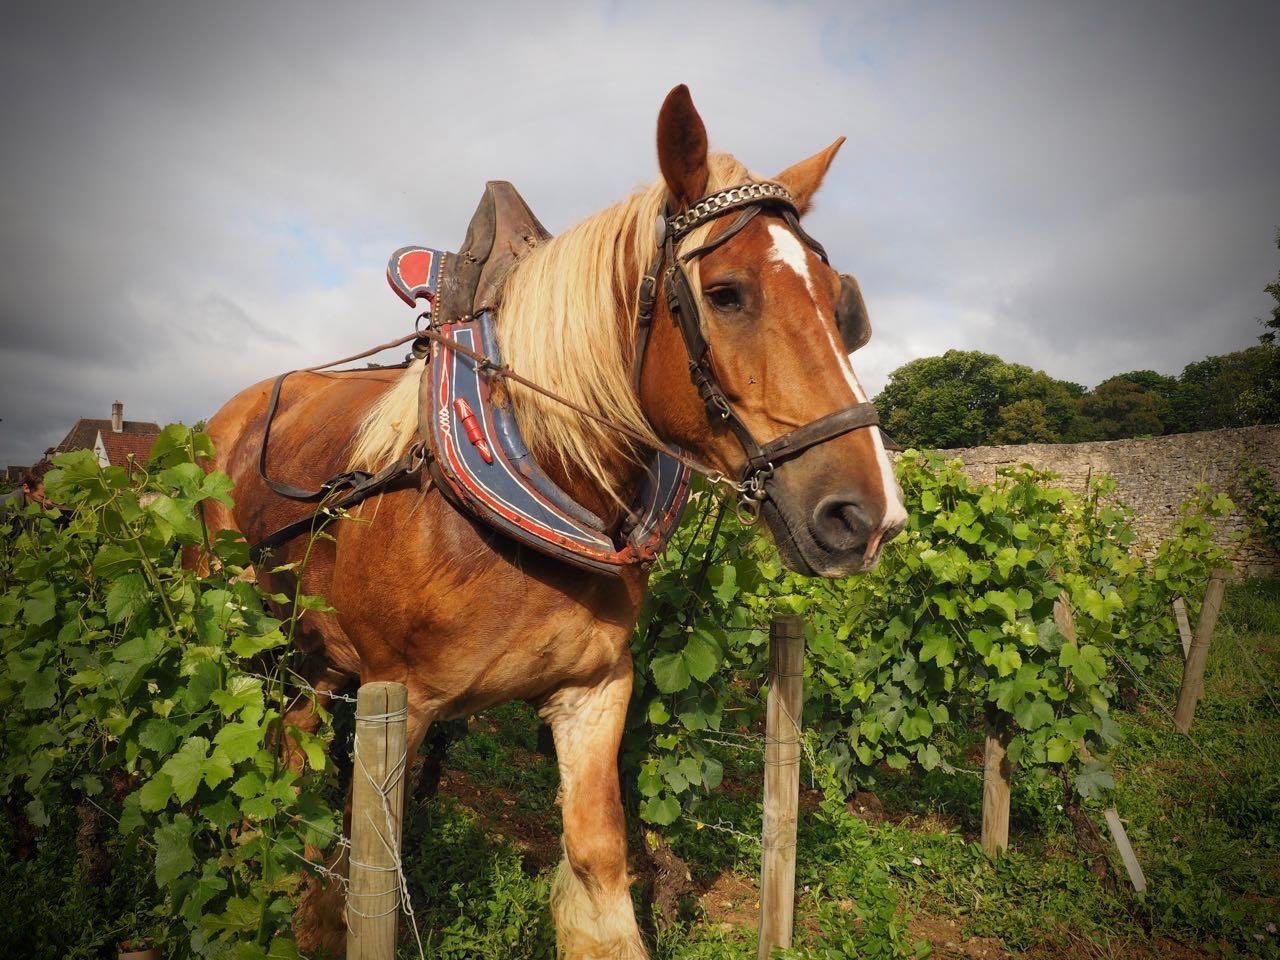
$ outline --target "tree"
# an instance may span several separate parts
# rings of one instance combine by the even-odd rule
[[[1024,365],[1009,363],[994,355],[975,351],[951,350],[939,357],[919,358],[894,370],[884,390],[875,399],[887,431],[902,444],[930,448],[974,447],[986,443],[1059,442],[1077,417],[1081,386],[1060,381]]]
[[[1014,402],[1000,411],[1000,423],[997,430],[1003,436],[1026,436],[1025,440],[1006,442],[1060,442],[1073,439],[1073,435],[1079,430],[1080,400],[1086,391],[1082,385],[1056,379],[1042,371],[1034,370],[1015,386],[1012,394]],[[1031,405],[1018,406],[1024,400],[1039,404],[1043,408],[1046,429],[1032,432],[1026,419]],[[1028,368],[1013,365],[1022,371]]]
[[[1208,430],[1247,426],[1254,424],[1280,422],[1280,346],[1269,342],[1241,351],[1207,358],[1187,365],[1181,377],[1185,408],[1195,420],[1193,429]]]
[[[1100,384],[1082,399],[1081,406],[1082,417],[1090,426],[1089,432],[1101,439],[1109,440],[1162,434],[1163,424],[1159,414],[1158,396],[1140,385],[1122,377],[1113,377]]]
[[[1177,377],[1158,373],[1152,370],[1138,370],[1114,375],[1109,381],[1121,380],[1131,383],[1154,396],[1157,414],[1162,422],[1162,432],[1166,434],[1187,432],[1195,429],[1196,416],[1193,411],[1188,411],[1182,384]]]
[[[1061,437],[1052,427],[1047,416],[1045,405],[1041,400],[1030,398],[1023,398],[1001,408],[999,412],[999,424],[989,439],[989,443],[998,444],[1051,443],[1057,442]]]
[[[1271,310],[1271,316],[1269,320],[1261,321],[1266,329],[1259,339],[1265,344],[1275,344],[1277,334],[1280,330],[1280,273],[1278,273],[1276,281],[1267,285],[1264,289],[1277,303]],[[1275,239],[1278,250],[1280,248],[1280,230],[1277,230]]]

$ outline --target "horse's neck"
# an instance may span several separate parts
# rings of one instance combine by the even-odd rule
[[[567,469],[561,458],[550,452],[533,450],[532,455],[545,474],[576,501],[612,526],[623,518],[624,506],[609,491],[603,489],[582,471]],[[624,503],[637,491],[646,469],[645,465],[625,456],[615,455],[607,465],[613,491],[617,491]],[[634,322],[625,302],[618,302],[614,321],[625,334]],[[627,260],[628,284],[637,285],[641,268]],[[640,455],[648,460],[647,451],[642,450]],[[512,309],[519,310],[519,304],[511,304]],[[630,342],[632,337],[627,335],[623,341]],[[571,416],[581,416],[571,411]]]
[[[580,473],[572,473],[565,470],[559,462],[559,458],[539,458],[535,456],[544,472],[563,490],[578,503],[603,519],[611,529],[623,518],[623,507],[615,498]],[[610,470],[618,479],[613,489],[617,491],[625,502],[638,487],[643,471],[638,464],[620,462]]]

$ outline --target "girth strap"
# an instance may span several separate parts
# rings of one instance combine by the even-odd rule
[[[284,381],[293,370],[278,376],[273,385],[266,412],[257,465],[260,479],[274,492],[287,498],[307,502],[321,501],[346,487],[350,488],[347,493],[324,504],[320,509],[276,531],[250,547],[250,558],[255,565],[265,552],[315,528],[322,512],[352,506],[400,478],[414,474],[420,469],[425,458],[422,448],[416,445],[399,460],[375,474],[359,471],[349,471],[332,476],[313,491],[270,479],[265,473],[270,433]],[[305,368],[303,372],[313,372],[367,357],[418,338],[415,332],[341,359]]]
[[[375,474],[356,472],[339,476],[362,476],[346,493],[324,503],[321,508],[275,531],[250,547],[250,561],[256,565],[268,551],[302,534],[311,532],[323,525],[322,515],[353,506],[389,486],[397,480],[416,474],[427,458],[421,444],[415,444],[404,456]],[[320,489],[320,496],[292,497],[298,499],[315,500],[337,490],[337,478],[332,478]],[[280,484],[287,489],[299,489]],[[273,489],[277,486],[268,480]]]
[[[372,477],[366,471],[349,471],[332,476],[315,489],[309,490],[271,479],[266,475],[266,464],[270,432],[278,405],[283,382],[293,371],[289,371],[277,377],[273,385],[266,412],[262,438],[260,444],[258,462],[259,476],[272,491],[287,498],[304,501],[318,501],[335,490],[345,487],[355,488]]]

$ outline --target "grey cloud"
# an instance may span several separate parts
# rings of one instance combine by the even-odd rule
[[[514,180],[550,228],[561,228],[655,176],[652,121],[671,84],[690,83],[715,145],[771,174],[845,133],[850,137],[809,224],[839,265],[860,275],[877,334],[856,361],[871,390],[901,361],[953,347],[986,348],[1089,384],[1136,365],[1175,370],[1193,358],[1251,343],[1278,260],[1270,237],[1280,221],[1280,131],[1269,119],[1280,72],[1272,47],[1280,21],[1275,5],[995,4],[889,8],[759,3],[685,4],[31,4],[9,10],[0,44],[0,177],[0,418],[0,460],[28,462],[78,418],[123,398],[132,417],[162,420],[206,416],[239,388],[281,370],[339,356],[400,332],[409,319],[381,280],[386,256],[403,243],[457,244],[485,178]]]

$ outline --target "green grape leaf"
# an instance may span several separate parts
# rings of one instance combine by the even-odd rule
[[[107,618],[110,623],[117,623],[136,614],[146,608],[149,599],[147,585],[141,573],[126,573],[113,582],[106,595],[105,607]]]
[[[139,807],[142,811],[151,812],[162,810],[167,806],[169,798],[173,795],[173,784],[168,774],[162,770],[157,772],[137,791],[138,803]]]
[[[173,787],[173,793],[181,803],[186,803],[193,798],[204,775],[205,764],[209,746],[209,740],[197,736],[189,739],[183,744],[179,751],[168,759],[161,769],[171,780]]]
[[[244,722],[235,722],[226,725],[215,735],[214,741],[224,752],[230,763],[237,764],[252,757],[263,747],[265,731],[256,724]]]
[[[23,606],[23,612],[27,622],[34,626],[42,625],[52,620],[56,612],[56,594],[51,584],[43,581],[38,581],[27,588],[27,598]]]
[[[654,657],[650,665],[650,669],[659,691],[666,694],[675,693],[686,689],[689,685],[691,677],[685,659],[680,652],[671,652]]]
[[[706,682],[715,671],[720,662],[720,650],[714,641],[702,631],[695,631],[689,637],[683,652],[683,656],[689,674],[700,682]]]
[[[1052,722],[1054,718],[1053,706],[1044,700],[1034,699],[1022,699],[1015,707],[1013,712],[1016,722],[1025,730],[1035,730]]]
[[[645,821],[662,826],[671,825],[678,817],[681,810],[681,805],[674,797],[665,794],[660,798],[653,798],[645,800],[641,805],[640,810],[641,816]]]
[[[173,748],[178,738],[178,732],[173,723],[163,719],[149,719],[141,724],[138,735],[138,742],[141,746],[158,754],[168,754]]]
[[[163,888],[176,880],[194,867],[195,861],[191,843],[193,824],[186,814],[178,814],[172,822],[163,825],[154,832],[154,839],[156,848],[155,867],[155,877],[157,884]]]

